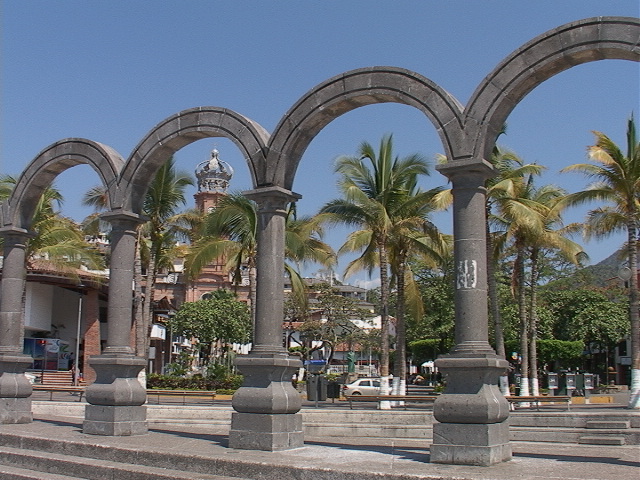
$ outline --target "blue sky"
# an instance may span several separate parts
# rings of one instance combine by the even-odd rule
[[[562,24],[587,17],[608,15],[639,16],[640,6],[636,0],[598,1],[336,1],[122,1],[62,1],[2,0],[0,172],[17,175],[44,147],[66,137],[84,137],[110,145],[126,158],[138,142],[153,126],[172,114],[188,108],[207,105],[231,108],[272,131],[284,113],[307,91],[334,75],[356,68],[379,65],[403,67],[432,79],[465,104],[479,82],[507,55],[532,38]],[[626,122],[632,111],[640,115],[640,72],[637,62],[605,61],[582,65],[557,75],[530,93],[509,116],[507,134],[500,141],[526,160],[549,167],[542,183],[556,183],[572,192],[585,187],[587,181],[576,174],[558,174],[561,167],[584,160],[586,148],[593,140],[592,130],[602,131],[624,146]],[[360,108],[341,117],[321,131],[305,153],[293,190],[303,195],[298,211],[311,214],[336,195],[333,161],[338,155],[355,153],[361,140],[376,144],[384,133],[393,133],[397,154],[419,152],[430,158],[443,150],[430,122],[417,111],[403,105],[385,104]],[[191,171],[215,146],[236,171],[232,186],[236,191],[251,188],[247,169],[238,149],[226,139],[204,139],[177,152],[178,167]],[[81,195],[99,180],[90,168],[81,165],[62,174],[56,183],[67,199],[62,212],[79,220],[90,212],[80,206]],[[594,264],[621,246],[622,236],[584,245]],[[435,219],[444,231],[451,233],[451,214],[441,214]],[[447,182],[440,174],[434,173],[422,183],[427,188]],[[345,232],[334,232],[328,239],[338,247]],[[566,221],[581,221],[584,211],[574,210]]]

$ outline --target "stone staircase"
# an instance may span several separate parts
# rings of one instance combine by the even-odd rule
[[[40,378],[40,382],[42,385],[59,386],[69,386],[73,385],[73,375],[71,371],[44,371],[39,374]]]
[[[543,413],[516,412],[510,416],[510,424],[511,440],[519,441],[573,443],[599,445],[640,445],[640,413],[620,411],[606,413],[574,412],[565,415],[561,412]]]
[[[613,445],[640,445],[640,412],[620,410],[605,412],[576,412],[556,411],[550,412],[516,411],[510,415],[510,437],[511,441]],[[311,437],[357,437],[432,440],[432,411],[424,408],[406,410],[398,409],[391,410],[331,408],[302,408],[305,435]],[[226,435],[230,428],[232,408],[228,405],[204,406],[160,405],[148,405],[147,415],[151,427],[156,428],[178,424],[206,425],[215,433]],[[34,416],[74,417],[80,422],[84,415],[84,403],[33,401]]]
[[[205,431],[207,436],[216,435],[223,441],[229,430],[232,408],[228,405],[204,406],[148,405],[148,415],[150,430],[170,434],[178,430],[177,425],[193,425],[194,430],[186,429],[184,451],[169,453],[149,447],[124,448],[119,438],[109,443],[108,447],[95,442],[91,436],[85,436],[76,428],[71,430],[72,435],[55,435],[55,427],[47,428],[53,435],[40,435],[40,427],[35,424],[31,434],[13,433],[7,429],[0,431],[0,480],[101,480],[105,479],[150,480],[237,480],[259,476],[265,480],[280,480],[292,478],[325,479],[323,472],[293,471],[282,477],[282,469],[260,463],[255,466],[240,463],[233,455],[218,457],[191,452],[187,443],[192,431],[196,438],[199,431]],[[511,441],[572,443],[609,446],[626,445],[640,445],[640,413],[620,410],[601,412],[514,412],[510,418]],[[313,442],[355,438],[374,444],[380,439],[380,446],[391,439],[414,441],[426,446],[431,442],[433,418],[429,409],[383,411],[372,409],[306,408],[302,410],[305,435]],[[35,418],[47,418],[44,424],[81,425],[85,403],[33,401],[33,409]],[[359,471],[358,476],[340,476],[341,480],[363,480],[363,473]]]
[[[609,420],[605,421],[599,420],[592,420],[586,422],[586,428],[594,431],[593,434],[580,436],[577,443],[585,444],[606,445],[626,445],[631,433],[631,421],[617,420]]]
[[[39,445],[25,446],[19,448],[0,446],[0,480],[92,480],[115,479],[140,480],[240,480],[247,477],[237,477],[190,472],[180,469],[159,467],[148,465],[133,465],[126,462],[132,459],[122,458],[117,460],[106,460],[95,457],[99,450],[92,452],[93,456],[79,456],[76,452],[62,453],[53,452],[53,445],[44,445],[41,439]]]

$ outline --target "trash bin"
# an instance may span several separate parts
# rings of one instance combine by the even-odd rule
[[[558,395],[567,395],[572,396],[576,388],[576,374],[572,373],[565,373],[560,376]]]
[[[549,391],[549,395],[551,396],[555,396],[558,389],[558,374],[553,372],[548,372],[547,375],[547,387]]]
[[[307,400],[314,401],[325,401],[327,398],[327,379],[322,375],[310,375],[307,379]]]
[[[597,383],[596,375],[588,373],[586,373],[581,376],[583,376],[582,385],[583,383],[584,396],[588,398],[591,394]]]
[[[336,398],[340,398],[341,384],[336,381],[328,381],[327,384],[327,397],[335,399]]]

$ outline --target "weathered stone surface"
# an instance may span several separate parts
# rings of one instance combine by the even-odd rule
[[[284,450],[301,447],[304,443],[302,427],[302,415],[298,413],[294,414],[262,414],[233,412],[231,428],[229,436],[229,448],[273,451]]]
[[[148,425],[146,419],[146,406],[120,406],[98,405],[87,405],[85,409],[85,419],[83,423],[83,433],[94,435],[119,436],[142,435],[148,433]]]
[[[509,430],[506,422],[490,424],[477,424],[435,423],[433,429],[434,439],[430,449],[431,462],[452,464],[488,466],[510,460],[512,456],[509,440]]]

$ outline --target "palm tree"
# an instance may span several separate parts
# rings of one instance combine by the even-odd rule
[[[31,223],[31,229],[37,234],[28,241],[26,251],[27,264],[33,264],[36,260],[45,262],[54,268],[72,276],[77,275],[77,269],[83,266],[91,269],[98,270],[104,268],[104,259],[97,249],[85,240],[84,234],[74,221],[66,217],[61,216],[55,207],[61,205],[64,199],[61,194],[54,186],[45,189],[36,206]],[[0,201],[9,197],[16,184],[15,178],[5,175],[0,178]]]
[[[493,320],[496,353],[502,358],[506,358],[503,329],[498,298],[496,275],[496,267],[501,250],[494,248],[494,237],[490,228],[494,209],[500,204],[500,199],[517,189],[517,185],[527,176],[540,174],[544,170],[542,166],[534,164],[525,164],[516,154],[501,147],[496,146],[492,154],[491,163],[499,174],[487,182],[487,222],[486,227],[488,270],[488,289],[491,313]]]
[[[534,189],[532,193],[532,200],[536,202],[542,207],[538,211],[543,218],[544,230],[538,235],[528,238],[529,261],[530,267],[528,320],[529,326],[529,368],[530,372],[529,383],[534,396],[539,395],[539,387],[537,373],[538,368],[537,359],[537,331],[538,327],[537,304],[537,288],[539,277],[539,264],[542,257],[549,251],[556,253],[571,263],[578,264],[581,258],[586,255],[580,245],[566,237],[579,230],[581,226],[577,224],[562,226],[561,214],[566,205],[561,203],[566,194],[564,190],[553,185],[547,185],[538,189]]]
[[[394,386],[393,393],[402,395],[406,393],[407,362],[406,339],[406,312],[410,313],[413,318],[422,318],[424,307],[419,288],[415,281],[410,261],[419,256],[424,264],[433,267],[442,264],[451,252],[451,240],[449,236],[442,235],[436,227],[427,219],[433,208],[432,199],[440,193],[441,189],[437,188],[423,195],[419,194],[408,197],[407,211],[403,212],[402,217],[395,220],[390,234],[389,249],[389,255],[392,278],[395,282],[397,291],[396,314],[396,342],[394,372]]]
[[[134,270],[134,292],[136,343],[136,353],[140,356],[147,356],[152,311],[153,297],[157,275],[160,268],[171,266],[171,259],[175,257],[175,243],[181,229],[176,225],[179,206],[186,204],[185,194],[187,186],[193,185],[193,180],[189,174],[175,170],[175,160],[171,156],[166,163],[158,170],[144,198],[143,211],[148,220],[138,228],[138,237]],[[83,198],[83,204],[92,206],[99,211],[108,208],[106,190],[101,186],[90,188]],[[144,286],[145,297],[142,292],[142,267],[146,267],[146,282]],[[86,223],[90,226],[95,216],[91,216]]]
[[[147,279],[145,288],[146,296],[143,306],[140,338],[138,338],[142,351],[146,355],[151,324],[153,297],[157,275],[160,268],[171,266],[172,253],[176,242],[176,230],[174,226],[173,218],[178,212],[178,207],[186,203],[185,195],[186,187],[194,185],[194,180],[188,173],[176,171],[174,158],[170,157],[166,163],[158,170],[145,196],[143,206],[144,214],[148,217],[148,221],[142,225],[142,229],[148,241],[149,253],[147,267]]]
[[[227,266],[233,273],[233,280],[236,285],[240,285],[243,271],[248,271],[251,311],[255,323],[256,259],[258,217],[257,204],[240,193],[232,193],[221,198],[217,206],[204,219],[200,236],[191,247],[185,261],[185,272],[188,278],[195,278],[205,266],[217,259],[226,259]],[[287,214],[285,236],[285,257],[296,263],[310,261],[329,266],[335,262],[335,255],[331,247],[321,240],[323,232],[320,218],[296,218],[295,207],[291,205]],[[291,280],[296,299],[300,302],[306,301],[305,289],[300,275],[290,263],[285,263],[285,270]]]
[[[496,188],[496,212],[492,217],[492,222],[497,225],[502,225],[503,231],[498,235],[494,235],[494,247],[499,250],[503,250],[510,240],[515,256],[513,263],[512,286],[512,294],[516,297],[518,306],[520,326],[520,340],[521,366],[520,395],[529,396],[529,324],[527,312],[525,280],[525,260],[527,256],[528,239],[538,237],[544,230],[543,218],[541,214],[543,207],[531,199],[533,186],[531,174],[526,182],[522,177],[514,182],[510,182],[504,185],[504,189],[499,196]]]
[[[381,349],[380,372],[382,380],[381,391],[387,393],[389,389],[389,352],[390,348],[388,307],[389,291],[389,240],[394,220],[418,174],[428,174],[428,165],[422,156],[415,154],[401,159],[393,156],[393,144],[391,135],[386,135],[382,138],[377,154],[369,143],[364,142],[359,146],[358,156],[347,156],[338,158],[335,170],[342,175],[339,185],[345,198],[331,201],[321,208],[321,213],[331,214],[326,221],[358,227],[360,230],[351,233],[339,252],[354,251],[362,251],[361,256],[350,263],[345,272],[345,277],[357,270],[365,269],[371,272],[378,265],[381,283],[380,305],[381,309]],[[380,408],[390,408],[387,402],[382,402]]]
[[[592,163],[579,163],[567,167],[562,171],[576,171],[596,180],[583,191],[569,195],[566,200],[567,204],[576,205],[592,201],[606,201],[607,205],[588,211],[585,232],[586,239],[593,236],[606,237],[615,232],[627,231],[627,250],[629,266],[633,273],[629,282],[629,314],[631,330],[631,349],[632,361],[631,392],[628,408],[640,409],[640,323],[638,281],[637,271],[638,265],[638,234],[640,186],[640,144],[637,139],[635,123],[632,115],[628,121],[627,130],[627,151],[625,155],[617,145],[606,135],[600,132],[594,132],[597,142],[587,150]]]

